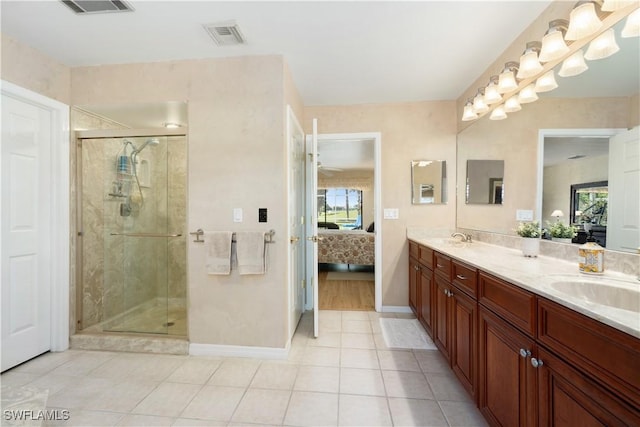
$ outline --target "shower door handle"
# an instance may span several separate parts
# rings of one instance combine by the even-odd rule
[[[112,236],[116,236],[137,237],[179,237],[183,235],[181,234],[173,234],[151,233],[113,233],[113,232],[109,234]]]

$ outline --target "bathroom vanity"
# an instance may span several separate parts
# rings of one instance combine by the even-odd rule
[[[473,399],[488,422],[494,426],[593,426],[597,425],[616,426],[640,425],[640,282],[631,277],[608,272],[602,277],[579,275],[577,264],[545,257],[532,259],[523,257],[520,251],[488,244],[460,242],[449,238],[427,238],[409,235],[409,304],[463,386]]]

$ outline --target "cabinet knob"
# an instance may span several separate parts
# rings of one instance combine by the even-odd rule
[[[543,361],[535,358],[532,358],[531,361],[532,366],[535,368],[537,368],[543,365]]]
[[[414,265],[414,269],[417,271],[421,270],[420,269],[420,267],[416,265]]]
[[[521,348],[519,352],[521,356],[521,357],[525,358],[531,356],[531,352],[528,350],[522,349]]]

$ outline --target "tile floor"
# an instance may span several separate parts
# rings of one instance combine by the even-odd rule
[[[71,412],[69,421],[48,422],[48,425],[81,426],[239,426],[243,425],[330,426],[486,426],[485,422],[438,352],[421,350],[403,351],[387,349],[381,334],[378,317],[408,317],[400,314],[346,311],[320,311],[319,339],[311,338],[312,320],[309,312],[303,317],[294,338],[288,360],[269,360],[160,355],[70,350],[62,353],[48,353],[1,375],[2,385],[31,386],[49,390],[47,409],[66,409]]]

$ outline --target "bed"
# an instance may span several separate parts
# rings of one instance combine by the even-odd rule
[[[325,263],[348,264],[361,265],[375,265],[375,237],[374,233],[370,233],[363,230],[332,230],[326,229],[317,231],[321,239],[318,244],[318,263]]]

